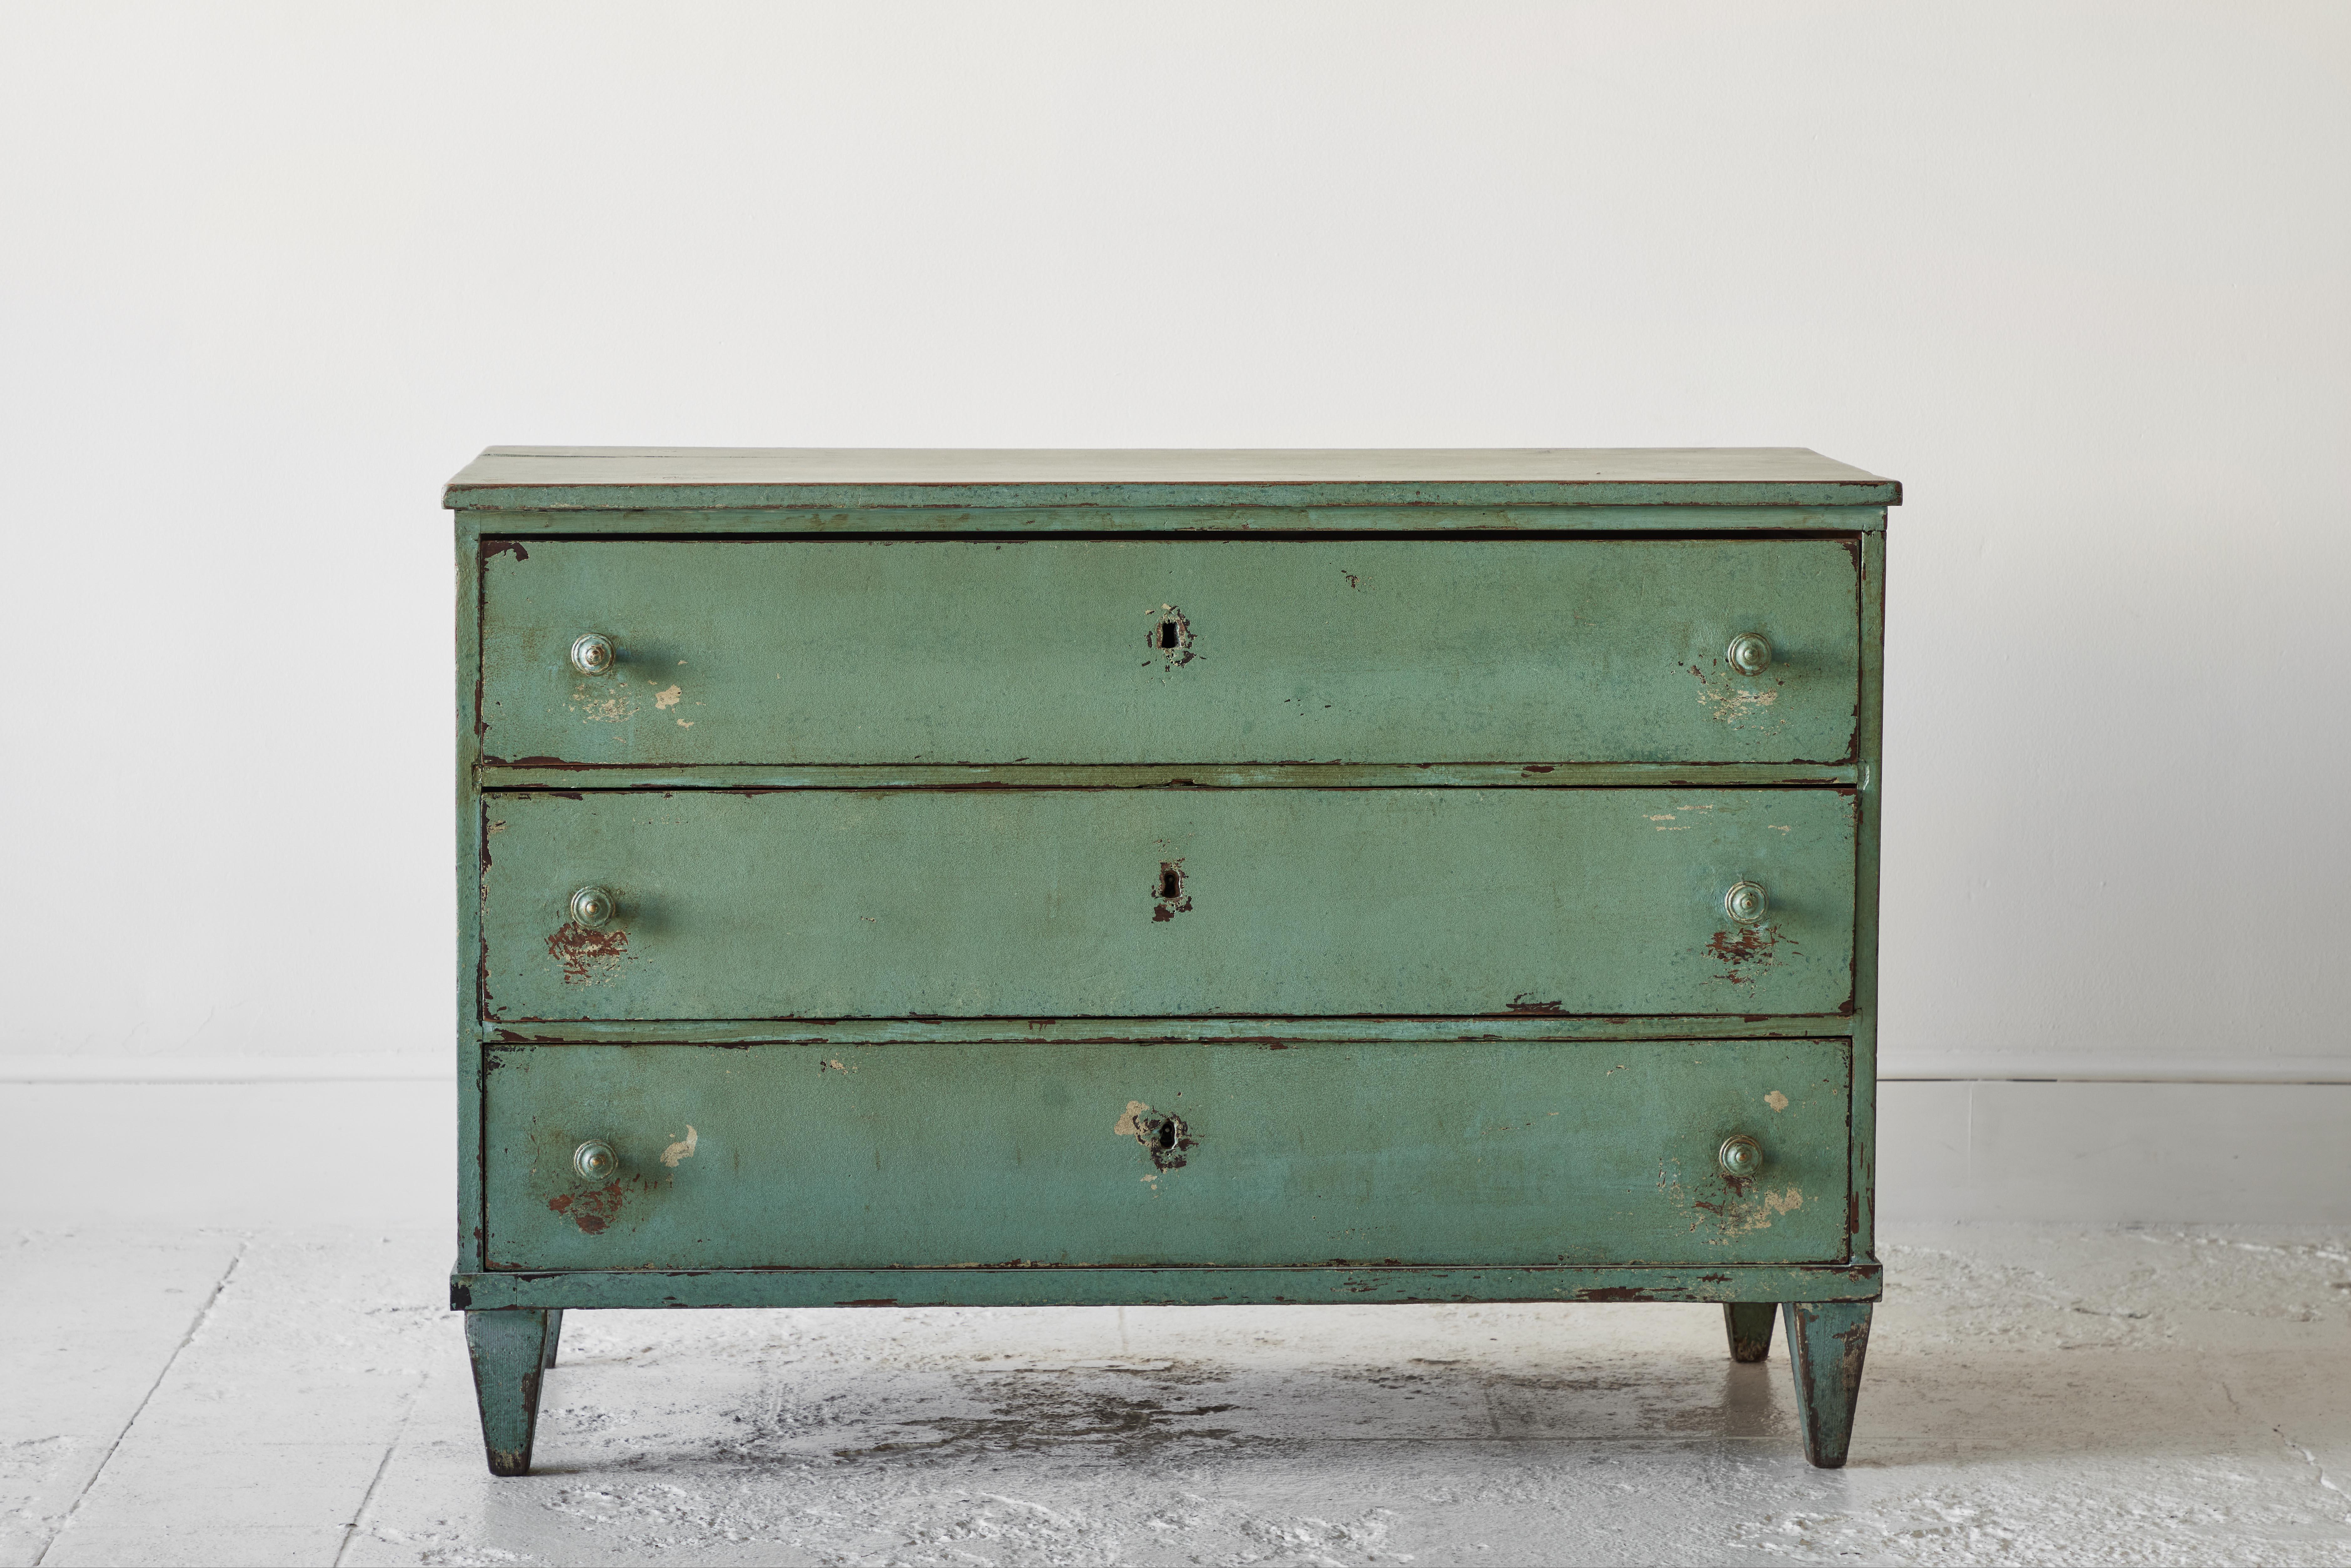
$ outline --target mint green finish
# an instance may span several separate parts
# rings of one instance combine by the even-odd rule
[[[493,1269],[1206,1266],[1840,1262],[1846,1259],[1847,1048],[1842,1040],[1708,1042],[1348,1044],[759,1046],[507,1047],[492,1051],[486,1086],[486,1186]],[[1746,1180],[1724,1176],[1715,1151],[1735,1133],[1761,1142],[1765,1165]],[[608,1182],[581,1179],[570,1153],[590,1138],[618,1152],[621,1170]]]
[[[494,1020],[936,1016],[1835,1014],[1852,998],[1853,798],[1834,790],[1232,790],[589,793],[491,798],[484,913],[486,1016]],[[584,883],[613,892],[621,913],[597,932],[570,925],[565,902]],[[1771,890],[1771,917],[1751,930],[1725,916],[1724,893],[1743,878]]]
[[[1880,1270],[1873,1251],[1885,537],[1896,484],[1804,452],[992,453],[494,449],[455,479],[459,1247],[451,1302],[465,1312],[493,1472],[527,1469],[540,1385],[568,1308],[1659,1300],[1722,1303],[1734,1355],[1767,1350],[1770,1305],[1785,1304],[1807,1455],[1843,1463]],[[583,679],[565,664],[571,640],[592,631],[617,643],[619,672]],[[621,1176],[591,1190],[571,1176],[571,1151],[592,1136],[619,1151]],[[1764,1143],[1765,1170],[1740,1190],[1716,1161],[1732,1131]],[[1757,678],[1730,675],[1724,649],[1742,631],[1767,636],[1780,656]],[[1770,917],[1750,934],[1720,904],[1740,879],[1770,890]],[[609,887],[619,915],[591,933],[562,913],[580,886]],[[1177,648],[1146,647],[1165,604],[1184,618]]]
[[[1739,1301],[1723,1303],[1726,1336],[1734,1362],[1751,1364],[1766,1361],[1771,1343],[1778,1309],[1771,1302]]]
[[[1077,515],[1146,507],[1179,525],[1191,510],[1245,516],[1271,511],[1414,514],[1422,528],[1494,526],[1481,518],[1499,507],[1581,513],[1674,508],[1736,515],[1747,509],[1834,508],[1865,511],[1882,528],[1883,507],[1901,501],[1899,484],[1800,448],[1361,450],[1196,450],[1062,451],[881,449],[574,448],[491,447],[448,483],[444,504],[462,509],[518,509],[559,515],[576,512],[761,509],[791,514],[788,531],[809,532],[835,517],[918,512],[965,531],[974,514],[1045,509]]]
[[[1310,534],[1426,534],[1435,528],[1470,535],[1829,534],[1855,537],[1885,529],[1884,506],[1741,506],[1726,504],[1447,506],[1440,522],[1426,507],[1338,505],[1297,507],[1272,504],[1229,507],[747,507],[726,503],[702,507],[510,509],[489,507],[464,513],[480,538],[575,537],[608,532],[640,538],[832,538],[866,536],[979,538],[1126,535],[1239,537]]]
[[[1837,763],[1853,752],[1858,668],[1858,545],[1844,540],[1495,539],[517,542],[489,553],[485,569],[482,741],[488,758],[600,765],[798,764],[1614,761]],[[622,659],[611,674],[580,675],[566,656],[583,632],[611,637]],[[1729,669],[1725,647],[1748,632],[1769,639],[1773,663],[1754,677]]]
[[[1875,1309],[1868,1301],[1791,1301],[1783,1306],[1800,1427],[1808,1460],[1822,1469],[1842,1468],[1845,1463]]]
[[[1882,1268],[1874,1260],[1842,1264],[1562,1265],[1530,1268],[1288,1267],[1270,1268],[1093,1268],[656,1270],[458,1272],[452,1275],[452,1310],[472,1311],[535,1308],[611,1309],[981,1306],[1331,1304],[1510,1301],[1695,1302],[1875,1301],[1881,1293]]]
[[[528,1474],[544,1371],[553,1364],[555,1337],[559,1331],[560,1312],[510,1310],[468,1312],[465,1329],[489,1468],[495,1476]]]
[[[1564,763],[1336,764],[1261,763],[1228,764],[684,765],[656,767],[484,762],[475,774],[485,790],[556,789],[1201,789],[1587,788],[1636,786],[1855,786],[1864,773],[1860,764]]]

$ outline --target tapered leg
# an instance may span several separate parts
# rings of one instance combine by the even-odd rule
[[[542,1369],[552,1369],[557,1364],[559,1344],[564,1314],[562,1310],[556,1309],[547,1312],[547,1325],[544,1337]]]
[[[544,1368],[552,1353],[551,1312],[533,1310],[468,1311],[465,1322],[488,1466],[493,1476],[511,1477],[528,1473]]]
[[[1773,1337],[1774,1321],[1780,1309],[1777,1302],[1726,1302],[1724,1306],[1725,1327],[1732,1358],[1739,1363],[1760,1363],[1767,1358]]]
[[[1788,1302],[1784,1308],[1799,1418],[1807,1458],[1816,1467],[1832,1469],[1844,1466],[1872,1319],[1872,1302]]]

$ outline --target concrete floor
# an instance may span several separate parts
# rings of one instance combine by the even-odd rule
[[[575,1313],[547,1392],[533,1478],[495,1482],[484,1474],[458,1323],[441,1308],[448,1243],[432,1232],[19,1231],[0,1291],[7,1387],[0,1402],[0,1561],[28,1563],[2351,1563],[2351,1236],[2306,1230],[1977,1227],[1905,1231],[1886,1250],[1888,1270],[1849,1469],[1813,1472],[1797,1450],[1782,1347],[1761,1368],[1728,1362],[1717,1309],[1651,1306]]]

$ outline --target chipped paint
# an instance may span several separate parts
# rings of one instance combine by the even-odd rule
[[[1184,1119],[1172,1113],[1154,1113],[1148,1103],[1131,1100],[1113,1129],[1117,1135],[1133,1137],[1148,1151],[1156,1171],[1144,1181],[1155,1181],[1157,1173],[1184,1166],[1188,1163],[1188,1152],[1197,1145]]]
[[[695,1154],[698,1142],[697,1129],[688,1124],[684,1140],[669,1144],[659,1157],[664,1166],[673,1169],[676,1168],[682,1160],[691,1157]]]
[[[547,938],[547,952],[560,967],[565,985],[607,985],[617,978],[622,964],[631,957],[625,930],[589,928],[574,922],[566,924]]]
[[[548,1207],[554,1212],[570,1218],[581,1232],[591,1235],[601,1233],[625,1205],[621,1183],[617,1179],[600,1188],[580,1192],[560,1194],[549,1201]]]
[[[682,689],[680,685],[674,684],[655,695],[655,705],[657,709],[664,710],[675,706],[682,698]]]
[[[1775,680],[1765,685],[1751,685],[1737,674],[1719,664],[1711,673],[1695,664],[1687,667],[1698,683],[1698,697],[1711,717],[1729,727],[1749,730],[1777,730],[1786,727],[1786,718],[1773,711],[1782,684]]]
[[[1764,1097],[1765,1103],[1775,1113],[1784,1111],[1790,1103],[1789,1098],[1782,1092],[1774,1090],[1766,1093]]]
[[[632,718],[639,709],[633,691],[627,687],[591,689],[584,683],[575,687],[570,706],[580,716],[592,722],[618,723]]]
[[[1145,644],[1163,669],[1171,670],[1190,662],[1196,656],[1193,647],[1194,633],[1189,621],[1176,606],[1164,603],[1150,614]]]
[[[1166,922],[1178,914],[1193,909],[1193,902],[1186,887],[1186,875],[1183,870],[1183,862],[1181,858],[1161,863],[1155,888],[1157,897],[1151,918],[1155,922]]]
[[[1776,950],[1782,938],[1777,926],[1763,925],[1717,931],[1705,946],[1705,951],[1726,967],[1717,977],[1735,984],[1752,983],[1760,972],[1774,967],[1780,962]]]

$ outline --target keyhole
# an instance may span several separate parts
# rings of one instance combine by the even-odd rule
[[[1156,1140],[1159,1147],[1165,1150],[1172,1150],[1176,1145],[1176,1124],[1171,1119],[1162,1123],[1158,1130]]]
[[[1159,626],[1157,645],[1162,649],[1172,650],[1179,647],[1179,628],[1175,621],[1163,621]]]
[[[1181,889],[1181,873],[1171,864],[1163,864],[1160,879],[1159,896],[1163,899],[1172,900],[1179,896]]]

